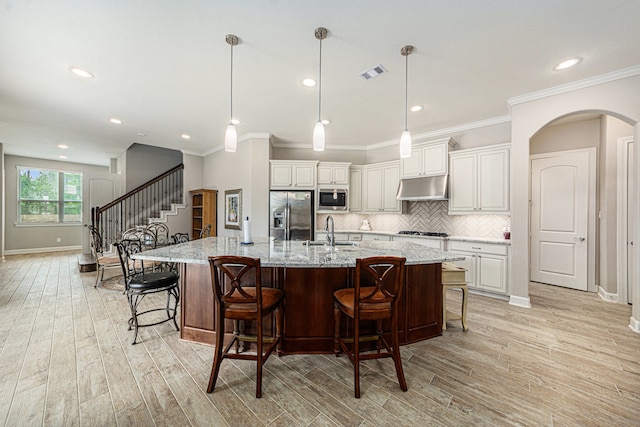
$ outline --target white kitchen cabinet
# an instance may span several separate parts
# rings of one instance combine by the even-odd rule
[[[319,162],[317,168],[317,183],[319,186],[324,185],[333,186],[331,185],[345,186],[349,186],[349,169],[350,163],[340,162]]]
[[[461,261],[455,261],[456,265],[467,269],[466,279],[470,288],[493,293],[505,295],[508,291],[509,246],[500,244],[484,243],[460,241],[449,241],[448,252],[466,257]]]
[[[382,234],[364,233],[362,235],[362,241],[389,241],[391,240],[391,236]]]
[[[437,239],[421,237],[415,237],[404,235],[396,235],[392,236],[392,241],[405,241],[437,249],[444,250],[444,246],[445,240],[441,239]]]
[[[362,235],[358,233],[352,233],[334,232],[334,234],[336,241],[353,241],[357,242],[362,240]],[[316,233],[316,240],[322,240],[322,241],[326,240],[327,233],[323,231]]]
[[[449,148],[455,145],[455,141],[449,138],[423,144],[415,144],[412,149],[412,153],[411,157],[401,159],[401,178],[413,178],[425,176],[431,176],[444,175],[448,174]]]
[[[362,197],[363,175],[363,168],[360,166],[351,166],[349,172],[350,176],[349,181],[349,212],[360,212],[362,209]]]
[[[397,191],[400,175],[400,168],[399,161],[393,161],[364,166],[363,190],[364,210],[371,213],[375,212],[384,213],[397,213],[401,212],[401,203],[396,198]]]
[[[509,200],[509,168],[510,161],[509,157],[510,149],[508,143],[494,146],[453,152],[449,154],[450,163],[449,168],[449,214],[468,214],[472,213],[485,214],[509,214],[510,209]]]
[[[315,189],[316,183],[316,179],[317,161],[290,161],[270,160],[270,169],[271,189]]]

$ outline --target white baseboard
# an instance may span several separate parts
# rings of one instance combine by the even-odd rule
[[[629,328],[633,331],[637,333],[640,333],[640,320],[638,320],[633,317],[631,317],[630,320]]]
[[[522,297],[511,295],[510,294],[509,303],[511,305],[512,305],[524,308],[531,308],[530,298],[528,297]]]
[[[602,287],[598,286],[598,294],[602,300],[609,302],[618,303],[619,301],[619,296],[618,294],[610,293],[606,292]]]
[[[9,250],[5,250],[5,255],[12,255],[29,254],[36,253],[55,252],[70,251],[81,250],[83,246],[79,245],[72,246],[62,246],[42,248],[33,248],[23,249]]]

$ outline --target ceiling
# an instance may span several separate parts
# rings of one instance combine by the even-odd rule
[[[240,121],[238,134],[269,133],[278,146],[311,147],[312,129],[318,117],[318,89],[301,86],[301,79],[318,75],[319,43],[314,36],[315,27],[324,26],[330,31],[322,46],[322,117],[331,121],[326,127],[327,149],[363,149],[397,142],[404,127],[405,61],[399,50],[410,43],[415,49],[409,57],[408,104],[424,105],[423,111],[409,114],[409,130],[416,135],[481,121],[506,120],[509,98],[640,64],[640,38],[637,31],[640,1],[633,0],[466,0],[367,1],[223,0],[0,0],[0,140],[7,154],[53,159],[65,154],[67,161],[105,165],[134,142],[203,155],[221,146],[230,111],[230,48],[224,37],[230,33],[239,36],[240,44],[234,48],[234,114]],[[561,72],[552,69],[558,62],[574,55],[584,58],[578,66]],[[358,74],[381,63],[389,72],[366,82]],[[71,66],[81,66],[94,74],[94,79],[81,79],[68,72]],[[121,118],[123,125],[110,124],[110,117]],[[191,135],[191,140],[180,139],[182,132]],[[57,147],[58,143],[70,146],[65,151]]]

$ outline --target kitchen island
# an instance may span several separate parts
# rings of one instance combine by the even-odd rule
[[[243,245],[238,237],[212,237],[138,253],[133,257],[144,260],[180,263],[181,316],[181,339],[213,345],[215,337],[213,295],[208,257],[219,255],[239,255],[261,259],[263,286],[279,288],[285,291],[284,328],[281,352],[286,354],[307,353],[333,353],[333,292],[352,285],[356,258],[384,255],[406,257],[405,286],[401,299],[399,317],[401,345],[441,335],[442,329],[442,302],[441,263],[461,259],[461,257],[409,242],[387,242],[369,241],[351,245],[304,245],[302,241],[277,241],[267,238],[256,238],[253,245]],[[274,319],[266,322],[268,334],[274,326]],[[232,322],[225,327],[225,332],[232,333]],[[351,327],[350,322],[344,322],[345,329]]]

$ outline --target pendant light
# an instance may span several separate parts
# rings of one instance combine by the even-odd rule
[[[320,27],[315,30],[315,38],[320,41],[319,68],[318,91],[318,120],[315,125],[313,132],[313,142],[312,146],[314,151],[324,151],[325,147],[325,132],[324,125],[321,118],[321,99],[322,77],[322,40],[327,37],[327,32],[326,28]]]
[[[412,146],[412,142],[411,135],[408,129],[408,60],[408,56],[413,52],[413,46],[407,45],[401,49],[401,53],[405,58],[405,115],[404,130],[401,135],[400,141],[400,145],[399,149],[401,158],[406,158],[411,157]]]
[[[230,64],[231,70],[230,77],[230,121],[226,129],[224,140],[225,151],[230,152],[235,152],[237,148],[237,131],[235,126],[233,123],[233,47],[238,45],[238,37],[231,34],[225,36],[226,41],[231,47],[231,59]]]

